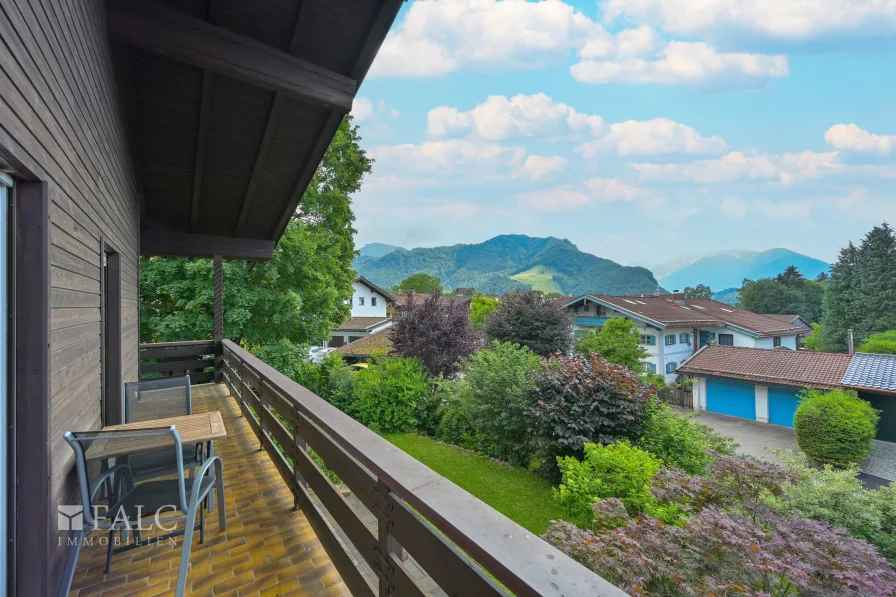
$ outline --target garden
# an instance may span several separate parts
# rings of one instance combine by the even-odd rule
[[[801,454],[777,454],[783,465],[737,455],[735,443],[659,400],[656,381],[638,372],[641,346],[627,320],[611,320],[602,332],[573,340],[571,316],[553,300],[534,291],[510,294],[472,327],[468,310],[440,300],[437,292],[422,304],[402,307],[390,331],[393,352],[376,357],[360,372],[344,366],[335,353],[318,366],[285,356],[284,349],[257,355],[290,376],[428,466],[632,595],[769,595],[777,597],[811,595],[896,595],[896,486],[865,489],[855,467],[871,446],[878,415],[863,401],[848,392],[806,392],[794,419]]]

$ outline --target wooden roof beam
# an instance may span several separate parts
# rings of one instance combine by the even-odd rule
[[[142,229],[140,237],[140,253],[144,255],[154,255],[184,257],[213,257],[220,254],[224,257],[253,260],[266,260],[271,258],[276,245],[275,241],[271,240],[240,238],[172,232],[153,229]]]
[[[107,0],[107,27],[111,36],[118,40],[167,57],[190,64],[327,107],[343,114],[350,111],[357,86],[355,79],[341,75],[244,36],[229,31],[204,21],[152,3],[132,0]]]

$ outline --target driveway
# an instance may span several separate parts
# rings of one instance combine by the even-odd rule
[[[781,449],[798,451],[794,429],[702,411],[698,415],[698,420],[722,434],[733,438],[740,445],[738,452],[745,455],[766,459],[780,463],[773,451]],[[884,442],[875,440],[872,452],[861,466],[863,481],[870,486],[876,485],[889,481],[896,481],[896,443]]]

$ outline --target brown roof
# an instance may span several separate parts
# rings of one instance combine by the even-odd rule
[[[793,323],[797,319],[801,317],[796,314],[764,314],[765,317],[773,318],[786,323]]]
[[[841,382],[853,358],[851,355],[829,353],[708,345],[697,352],[680,366],[679,373],[691,375],[703,375],[748,381],[767,384],[826,389],[841,388]]]
[[[389,329],[385,329],[345,345],[336,349],[336,352],[342,355],[349,356],[367,357],[375,355],[391,353],[392,347],[392,343],[389,337]]]
[[[411,298],[413,306],[418,306],[424,303],[432,294],[415,293],[411,295],[403,294],[397,295],[396,306],[400,308],[406,305],[409,295]],[[457,304],[462,305],[471,303],[473,297],[465,295],[442,295],[442,301],[453,305]]]
[[[395,302],[396,298],[394,295],[375,284],[366,278],[360,275],[356,275],[354,281],[358,282],[365,285],[371,290],[378,293],[385,298],[388,302]]]
[[[354,317],[347,319],[336,329],[340,331],[367,331],[389,321],[389,318],[377,317]]]
[[[672,295],[622,296],[594,295],[585,295],[576,299],[570,299],[568,304],[589,297],[666,327],[715,326],[729,325],[759,336],[791,335],[809,333],[810,329],[788,323],[784,324],[778,319],[754,313],[723,303],[708,299],[675,299]]]

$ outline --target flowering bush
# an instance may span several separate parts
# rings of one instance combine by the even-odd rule
[[[595,353],[588,357],[578,354],[574,356],[555,356],[548,359],[542,359],[532,394],[534,402],[531,411],[538,454],[544,459],[544,473],[555,479],[559,477],[556,461],[557,456],[573,456],[580,459],[584,456],[584,444],[589,443],[610,444],[622,439],[634,439],[640,436],[645,407],[656,391],[624,367],[610,363]]]
[[[618,497],[631,513],[644,511],[654,499],[650,494],[651,482],[662,464],[654,455],[631,445],[626,439],[608,446],[597,444],[585,444],[585,459],[580,461],[572,457],[560,457],[558,462],[562,477],[561,483],[554,491],[556,499],[566,507],[574,520],[585,526],[591,526],[593,507],[596,500],[611,497]]]
[[[632,595],[666,597],[705,595],[730,595],[787,597],[794,596],[888,596],[896,593],[896,576],[886,560],[878,555],[869,543],[848,537],[841,530],[832,530],[827,523],[794,516],[784,516],[768,513],[760,523],[746,516],[711,506],[703,508],[681,526],[667,525],[644,514],[631,518],[619,499],[611,498],[594,504],[596,527],[611,530],[587,531],[566,522],[553,522],[544,537],[547,541]]]

